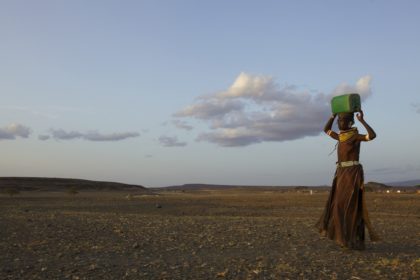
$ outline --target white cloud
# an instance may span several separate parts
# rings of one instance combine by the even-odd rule
[[[356,85],[348,85],[347,83],[343,83],[338,86],[337,86],[332,95],[334,96],[343,94],[348,93],[358,93],[361,97],[362,101],[366,99],[370,96],[372,95],[371,84],[372,78],[369,74],[365,76],[360,78],[356,83]]]
[[[137,137],[141,135],[136,132],[110,133],[112,134],[102,134],[96,131],[91,131],[84,133],[76,131],[70,131],[68,132],[62,129],[51,129],[51,137],[57,140],[65,140],[82,139],[90,141],[119,141],[124,140],[128,138]],[[44,139],[39,139],[44,140],[48,139],[48,135],[45,135]]]
[[[0,128],[0,140],[4,139],[8,139],[12,140],[17,138],[16,137],[28,138],[31,133],[31,129],[28,127],[20,124],[14,123],[13,123],[3,128]]]
[[[161,136],[160,138],[159,136],[159,141],[161,144],[162,145],[166,147],[182,147],[188,145],[186,144],[188,143],[179,141],[177,137],[176,136],[172,137],[168,136]]]
[[[364,100],[372,94],[371,87],[371,76],[365,76],[359,79],[354,86],[344,83],[338,86],[331,94],[315,93],[308,91],[300,91],[294,86],[287,86],[281,87],[275,83],[272,77],[266,76],[257,76],[241,73],[227,90],[215,93],[214,95],[199,97],[195,103],[174,114],[174,117],[199,119],[208,123],[210,131],[200,133],[196,140],[212,142],[222,146],[243,146],[266,141],[283,141],[318,135],[322,130],[324,124],[330,113],[330,99],[335,95],[353,92],[358,92]]]
[[[272,77],[266,76],[253,76],[245,73],[241,73],[227,91],[219,93],[217,96],[222,98],[226,97],[230,98],[241,97],[247,97],[256,99],[271,97],[276,97],[274,95],[276,87],[273,81]]]

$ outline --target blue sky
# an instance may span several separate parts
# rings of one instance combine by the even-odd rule
[[[1,151],[0,176],[30,176],[69,177],[126,182],[152,186],[161,186],[196,182],[222,184],[279,185],[311,185],[330,184],[335,168],[336,154],[329,155],[336,143],[320,132],[330,113],[328,102],[332,96],[349,91],[358,91],[362,94],[365,118],[378,134],[378,139],[362,145],[361,160],[364,165],[366,180],[386,182],[420,178],[420,131],[417,126],[420,119],[420,36],[419,1],[52,1],[1,1],[0,5],[0,147]]]

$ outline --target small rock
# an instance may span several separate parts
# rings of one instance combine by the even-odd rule
[[[228,269],[227,269],[222,272],[217,273],[217,275],[215,276],[222,278],[224,278],[226,275],[228,271]]]
[[[140,247],[140,246],[136,241],[132,246],[133,249],[136,249]]]

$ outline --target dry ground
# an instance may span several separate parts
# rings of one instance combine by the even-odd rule
[[[127,198],[125,193],[80,193],[73,196],[63,193],[23,193],[15,197],[0,196],[0,279],[420,279],[420,196],[415,194],[367,194],[367,201],[373,225],[385,240],[379,243],[366,242],[366,251],[355,251],[342,249],[329,240],[321,239],[313,226],[320,215],[327,197],[327,192],[313,194],[264,190],[235,190],[191,191],[187,192],[163,191],[155,196],[135,196]]]

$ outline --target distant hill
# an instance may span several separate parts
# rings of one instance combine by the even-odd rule
[[[394,186],[410,187],[415,186],[419,186],[420,184],[420,179],[415,180],[401,181],[387,183],[387,185]]]
[[[409,184],[404,186],[405,185],[394,185],[393,183],[387,184],[380,183],[376,182],[369,182],[364,184],[364,186],[367,191],[382,192],[389,191],[395,191],[414,192],[420,188],[419,186]]]
[[[235,189],[258,189],[263,190],[272,189],[276,190],[280,189],[285,190],[290,190],[292,189],[296,190],[314,188],[321,188],[319,187],[315,187],[293,186],[281,186],[247,185],[226,185],[195,183],[190,183],[192,184],[187,184],[171,186],[164,187],[156,189],[185,191],[190,190],[212,190]],[[326,186],[321,186],[324,187]]]
[[[200,183],[191,183],[189,184],[177,185],[164,187],[158,189],[175,190],[204,190],[215,189],[219,190],[226,189],[250,188],[273,188],[269,186],[267,187],[257,186],[237,185],[208,184]]]
[[[153,189],[160,190],[187,191],[200,190],[215,190],[244,189],[267,190],[300,191],[307,191],[311,190],[324,191],[330,190],[331,186],[275,186],[241,185],[225,185],[209,184],[198,183],[194,184],[187,184],[170,186],[158,188]],[[397,187],[402,189],[413,190],[412,185],[401,186],[389,184],[385,184],[377,182],[368,182],[364,184],[366,190],[373,191],[383,191]]]
[[[365,189],[369,191],[381,191],[386,190],[392,188],[392,187],[386,184],[375,182],[369,182],[364,184]]]
[[[198,184],[192,183],[190,184],[176,185],[163,187],[158,189],[175,190],[195,190],[214,189],[228,189],[237,188],[240,186],[230,185],[222,185],[208,184],[196,183]]]
[[[79,191],[147,191],[147,189],[140,185],[135,185],[112,182],[95,181],[78,179],[54,178],[32,177],[0,177],[0,191],[7,189],[15,189],[21,191],[65,191],[72,189]]]

